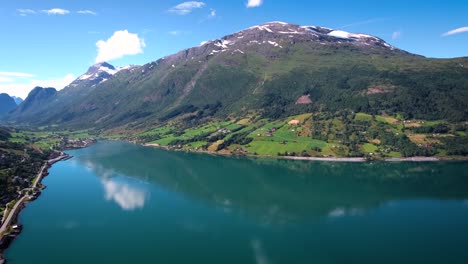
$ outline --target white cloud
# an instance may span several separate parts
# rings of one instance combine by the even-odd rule
[[[217,17],[217,11],[214,9],[210,9],[210,11],[208,15],[199,22],[202,23],[209,20],[214,19]]]
[[[263,0],[248,0],[247,6],[248,8],[257,7],[261,6],[263,4]]]
[[[441,35],[444,36],[448,36],[462,33],[467,32],[468,32],[468,27],[460,27],[462,28],[458,28],[447,32]]]
[[[139,38],[137,34],[129,33],[126,29],[121,31],[116,31],[107,41],[99,40],[96,44],[98,50],[98,54],[96,58],[95,62],[100,62],[109,61],[120,58],[126,55],[134,55],[143,53],[143,49],[146,45],[143,39]]]
[[[46,10],[42,10],[43,13],[47,13],[49,15],[66,15],[70,13],[70,11],[68,10],[58,8],[54,8],[52,9]]]
[[[68,10],[59,8],[52,8],[54,9],[44,10],[39,11],[41,12],[50,15],[66,15],[72,13]],[[24,16],[36,14],[39,12],[31,9],[17,9],[17,12],[22,16]],[[78,14],[89,15],[97,15],[97,12],[90,10],[80,10],[75,12]]]
[[[72,74],[68,74],[62,78],[45,80],[33,80],[32,83],[35,86],[48,87],[52,87],[58,89],[56,90],[61,90],[75,80],[77,78]]]
[[[190,1],[186,2],[184,2],[175,6],[170,9],[169,8],[169,12],[175,13],[179,15],[185,15],[190,13],[195,9],[201,8],[206,5],[205,4],[204,2]]]
[[[402,32],[400,31],[396,31],[392,33],[392,39],[395,40],[401,38],[402,34]]]
[[[12,80],[15,82],[10,82],[7,84],[0,84],[0,93],[6,93],[11,96],[15,96],[20,97],[24,99],[33,88],[37,86],[44,87],[52,87],[58,90],[62,89],[68,85],[77,78],[71,74],[67,74],[66,76],[60,78],[54,79],[41,80],[33,79],[28,80],[25,82],[17,82],[16,80]],[[21,77],[23,76],[18,76]]]
[[[90,10],[80,10],[76,12],[79,14],[90,15],[97,15],[97,12]]]
[[[212,18],[216,17],[217,13],[216,10],[212,9],[210,12],[209,16],[208,17],[208,18]]]
[[[36,14],[36,11],[35,11],[31,9],[17,9],[17,10],[20,15],[20,16],[24,16]]]
[[[14,82],[14,79],[7,77],[0,76],[0,83]]]

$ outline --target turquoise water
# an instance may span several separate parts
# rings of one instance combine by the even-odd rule
[[[75,158],[55,164],[44,182],[47,187],[39,199],[27,205],[20,215],[24,230],[7,251],[6,256],[10,264],[121,263],[253,263],[258,264],[289,263],[468,263],[468,163],[449,162],[427,163],[336,163],[234,158],[166,151],[120,142],[101,142],[88,148],[69,152]]]

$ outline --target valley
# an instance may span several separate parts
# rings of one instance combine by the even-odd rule
[[[468,58],[440,59],[427,58],[401,50],[374,36],[350,33],[318,26],[302,26],[280,22],[271,22],[243,30],[140,66],[115,67],[104,62],[91,66],[89,70],[59,92],[52,88],[35,88],[22,104],[1,118],[5,124],[35,129],[40,127],[45,131],[66,130],[75,131],[83,129],[103,138],[121,139],[173,149],[214,153],[277,157],[282,156],[323,157],[361,157],[369,160],[421,156],[437,157],[443,159],[459,159],[467,156],[468,84]]]
[[[0,1],[0,21],[4,38],[0,43],[0,264],[151,264],[155,263],[248,264],[396,264],[464,264],[468,263],[468,37],[467,1],[289,1],[269,0],[207,1],[90,1]]]

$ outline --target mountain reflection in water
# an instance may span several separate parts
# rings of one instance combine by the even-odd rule
[[[198,200],[226,211],[239,210],[256,218],[265,223],[285,223],[291,221],[300,221],[309,217],[338,217],[344,215],[357,215],[366,210],[394,200],[431,199],[468,199],[468,169],[468,164],[435,162],[425,163],[392,163],[388,162],[360,163],[316,162],[225,157],[176,152],[172,152],[123,143],[112,144],[98,144],[80,153],[74,160],[84,163],[100,177],[106,192],[106,199],[115,201],[123,210],[131,210],[143,207],[147,196],[142,181],[155,184],[167,190]],[[460,171],[460,165],[467,168]],[[91,155],[85,153],[100,153]]]

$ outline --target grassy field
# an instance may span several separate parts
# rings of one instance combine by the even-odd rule
[[[291,155],[293,153],[300,155],[304,151],[308,152],[315,148],[323,148],[327,146],[327,143],[322,141],[316,140],[311,140],[307,142],[295,142],[291,141],[291,142],[284,143],[277,141],[254,140],[244,148],[251,153],[255,153],[259,155],[268,155],[275,156],[279,153],[284,154],[282,153],[287,153],[287,155]]]
[[[402,156],[403,155],[399,152],[392,151],[387,154],[387,155],[392,158],[401,158]]]
[[[367,143],[363,145],[362,144],[362,148],[364,152],[369,153],[375,153],[378,149],[378,147],[372,144],[368,143]]]
[[[355,120],[358,121],[371,121],[372,119],[372,115],[367,114],[363,113],[356,113]]]
[[[414,148],[437,148],[433,155],[444,152],[443,138],[460,137],[466,137],[467,132],[463,131],[438,135],[413,133],[421,126],[437,126],[443,121],[435,121],[413,120],[403,123],[401,116],[373,115],[362,113],[343,115],[337,115],[331,118],[324,118],[324,113],[306,113],[275,120],[259,119],[254,116],[242,119],[223,121],[213,121],[201,126],[187,129],[183,131],[177,131],[174,127],[168,126],[155,128],[139,135],[157,135],[159,138],[150,142],[168,146],[173,145],[176,139],[183,143],[173,147],[189,150],[202,149],[214,152],[219,151],[223,153],[245,153],[269,156],[285,155],[326,156],[340,157],[355,156],[364,156],[372,153],[373,157],[403,157],[402,150],[409,144],[414,144]],[[404,136],[408,141],[397,146],[387,143],[396,141],[387,139],[391,135],[396,138]],[[387,141],[381,138],[377,132],[386,133]],[[292,120],[299,120],[298,124],[288,124]],[[349,142],[355,142],[355,147],[351,146]],[[246,139],[244,142],[240,137]]]
[[[75,140],[80,139],[94,138],[95,136],[86,130],[72,131],[65,130],[61,131],[51,131],[40,130],[36,131],[22,131],[12,132],[9,141],[15,143],[22,143],[20,144],[28,143],[32,146],[43,150],[52,148],[57,147],[62,140],[62,138],[66,138]]]
[[[140,136],[157,135],[161,137],[161,138],[150,142],[150,143],[163,145],[166,146],[170,145],[174,140],[189,140],[195,137],[203,135],[215,133],[220,129],[224,129],[233,130],[239,128],[243,126],[231,121],[223,121],[221,122],[212,122],[206,125],[194,128],[186,129],[179,135],[174,135],[174,129],[167,126],[154,129],[144,133],[140,134]]]
[[[386,117],[380,115],[376,115],[376,121],[389,124],[395,124],[400,121],[399,120],[393,117],[386,116]]]
[[[204,146],[209,143],[206,141],[197,141],[195,142],[194,142],[187,144],[186,150],[187,149],[195,150]]]

